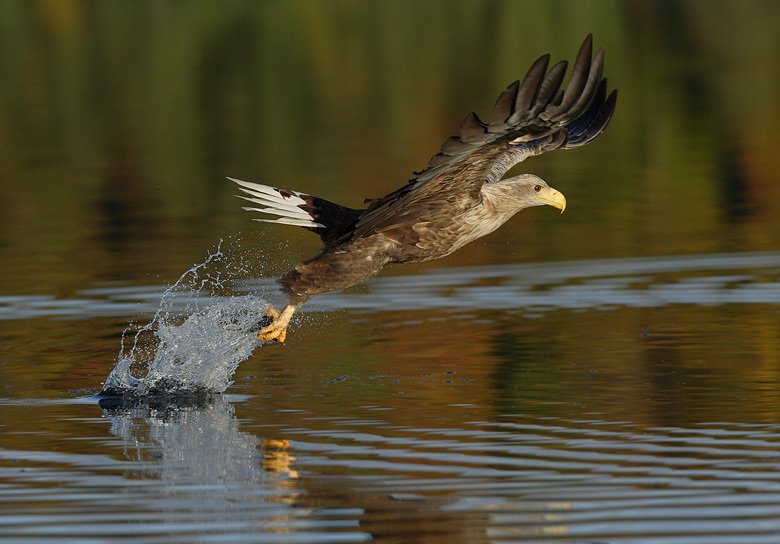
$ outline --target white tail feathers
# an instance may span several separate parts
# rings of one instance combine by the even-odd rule
[[[250,196],[240,195],[236,196],[263,207],[243,207],[244,210],[253,211],[280,216],[275,219],[254,219],[258,221],[312,228],[324,228],[324,225],[313,220],[312,216],[299,206],[307,204],[303,197],[310,196],[295,191],[283,190],[273,187],[227,177],[232,181],[239,185],[240,190]]]

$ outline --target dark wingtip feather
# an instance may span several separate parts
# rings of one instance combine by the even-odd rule
[[[594,129],[590,131],[591,135],[587,139],[584,144],[591,142],[604,131],[612,119],[616,105],[617,95],[618,94],[617,89],[614,89],[607,98],[593,123]]]
[[[461,124],[459,131],[459,135],[460,141],[467,143],[472,142],[481,141],[484,137],[486,125],[481,121],[475,112],[472,112],[466,116]]]
[[[525,77],[518,91],[515,103],[515,112],[524,111],[530,108],[536,97],[540,82],[544,76],[550,59],[550,54],[545,54],[534,62]]]
[[[580,47],[572,69],[572,73],[566,87],[563,99],[560,105],[560,110],[564,111],[579,98],[582,93],[586,80],[591,68],[592,50],[592,32],[586,36]]]
[[[592,44],[593,36],[592,32],[588,33],[586,37],[583,41],[583,43],[581,47],[584,47],[587,43],[588,47],[588,48],[592,50]]]
[[[578,147],[589,143],[595,139],[604,131],[611,120],[615,109],[617,97],[617,90],[613,90],[608,97],[604,100],[606,85],[606,77],[601,82],[595,98],[588,110],[575,121],[566,126],[569,133],[569,140],[565,147],[568,148]]]
[[[600,82],[604,64],[604,52],[603,48],[599,48],[591,62],[589,71],[580,95],[572,105],[566,109],[566,113],[571,117],[576,117],[582,114],[590,104],[593,99],[594,93],[594,89],[598,86]]]
[[[525,126],[527,138],[534,133],[531,129],[542,130],[553,130],[557,127],[565,127],[569,139],[561,148],[575,147],[590,142],[603,132],[610,120],[615,107],[616,94],[612,93],[606,98],[606,78],[602,79],[604,64],[604,48],[600,46],[594,55],[592,34],[590,32],[581,44],[567,86],[559,91],[566,67],[565,62],[559,62],[544,76],[550,55],[545,55],[534,63],[519,88],[515,105],[515,110],[507,121],[507,125],[517,125],[514,129],[519,131]],[[511,126],[505,129],[511,131]]]
[[[593,122],[603,104],[606,93],[606,80],[601,80],[597,88],[591,93],[589,106],[565,126],[570,135],[570,139],[574,142],[579,141],[580,136],[586,132]]]
[[[540,110],[545,108],[549,104],[551,99],[555,96],[563,80],[568,65],[567,61],[563,60],[555,64],[550,70],[540,85],[534,105],[534,107]]]
[[[506,90],[501,93],[496,102],[493,110],[491,127],[498,124],[502,125],[506,120],[514,111],[514,106],[520,83],[518,79],[508,86]]]
[[[475,113],[468,114],[461,124],[458,136],[452,137],[443,144],[440,152],[431,158],[427,166],[410,185],[418,186],[436,178],[448,169],[473,153],[494,144],[508,146],[512,159],[503,159],[502,166],[510,165],[531,155],[536,155],[552,149],[575,147],[591,141],[605,129],[611,118],[615,106],[616,94],[612,93],[606,98],[606,80],[602,81],[605,49],[601,48],[593,55],[593,36],[589,33],[581,44],[567,84],[562,86],[567,66],[563,60],[547,71],[550,60],[549,54],[539,57],[531,66],[522,80],[513,82],[499,96],[495,104],[490,124],[483,123]],[[552,141],[548,136],[560,133],[568,138]],[[491,176],[499,171],[492,167]],[[534,148],[530,153],[528,146],[533,144]]]

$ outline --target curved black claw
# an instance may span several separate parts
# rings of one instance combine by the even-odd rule
[[[261,329],[270,325],[274,322],[274,318],[268,315],[262,317],[259,321],[250,327],[247,331],[249,333],[259,333]]]

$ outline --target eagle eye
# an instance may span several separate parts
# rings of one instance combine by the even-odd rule
[[[540,192],[542,188],[541,185],[537,185],[533,187],[535,192]]]

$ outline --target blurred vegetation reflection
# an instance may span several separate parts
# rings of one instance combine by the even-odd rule
[[[239,211],[226,174],[298,189],[354,205],[398,186],[421,168],[471,109],[488,115],[499,90],[523,73],[534,58],[549,50],[555,59],[570,58],[587,31],[607,50],[606,74],[622,94],[617,114],[606,135],[586,150],[550,154],[520,166],[541,175],[569,196],[570,208],[562,218],[534,211],[521,214],[501,231],[440,265],[777,248],[780,236],[780,154],[780,69],[780,4],[769,2],[470,2],[433,1],[411,2],[106,2],[42,1],[0,3],[0,192],[2,232],[0,280],[6,293],[67,293],[96,281],[175,276],[221,237],[243,230],[249,238],[245,245],[274,247],[286,237],[302,247],[281,269],[318,246],[314,237],[294,229],[255,229]]]

